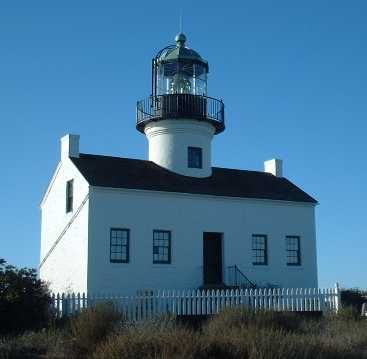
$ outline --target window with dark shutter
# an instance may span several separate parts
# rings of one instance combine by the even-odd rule
[[[188,147],[188,167],[191,168],[202,168],[202,149],[198,147]]]
[[[73,210],[73,190],[74,192],[73,185],[74,181],[73,180],[69,180],[66,184],[66,213],[72,212]]]
[[[156,264],[160,263],[163,264],[170,264],[171,262],[171,233],[170,231],[158,230],[154,230],[153,233],[153,263]]]
[[[298,236],[286,236],[286,245],[287,265],[290,266],[296,266],[301,265],[301,261],[300,242],[300,237]]]
[[[112,228],[110,231],[110,263],[129,263],[129,247],[130,233],[129,229]]]
[[[252,237],[252,249],[253,261],[253,265],[267,265],[268,263],[267,242],[267,236],[265,235],[253,234]]]

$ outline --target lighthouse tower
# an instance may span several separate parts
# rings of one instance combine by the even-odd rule
[[[207,75],[209,71],[208,63],[195,51],[186,46],[186,36],[180,32],[175,38],[176,45],[168,46],[158,52],[152,61],[152,93],[150,97],[137,103],[137,129],[146,135],[149,143],[149,160],[164,168],[182,175],[196,177],[208,177],[212,175],[211,158],[211,143],[214,135],[221,133],[225,129],[224,118],[224,105],[222,101],[208,96],[207,89]]]

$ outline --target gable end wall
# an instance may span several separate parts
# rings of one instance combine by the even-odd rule
[[[77,169],[69,158],[62,160],[60,168],[55,176],[41,205],[42,216],[41,231],[41,235],[40,278],[48,282],[53,292],[83,292],[87,290],[88,234],[89,201],[88,199],[89,185]],[[66,181],[74,179],[74,192],[73,211],[70,213],[66,213]]]

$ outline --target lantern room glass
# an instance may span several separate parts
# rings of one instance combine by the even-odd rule
[[[207,69],[205,65],[200,63],[179,61],[175,62],[158,63],[155,70],[156,80],[156,95],[179,94],[188,94],[206,96],[207,94]]]

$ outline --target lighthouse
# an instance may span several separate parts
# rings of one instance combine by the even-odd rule
[[[259,171],[212,166],[211,146],[213,138],[225,130],[225,114],[222,100],[208,96],[209,63],[186,44],[186,36],[180,32],[175,39],[175,43],[160,50],[152,59],[152,89],[149,97],[137,102],[137,119],[129,124],[146,136],[149,146],[149,160],[80,152],[79,135],[68,134],[61,139],[60,159],[41,203],[42,212],[40,278],[48,282],[53,292],[113,293],[117,296],[132,296],[164,290],[272,287],[287,288],[317,288],[317,268],[315,214],[316,200],[286,178],[282,170],[282,161],[275,159],[266,161],[264,171]]]
[[[223,101],[208,96],[208,86],[207,81],[209,70],[208,62],[201,57],[198,53],[186,45],[186,36],[180,32],[175,38],[176,43],[160,50],[152,60],[152,92],[150,97],[137,102],[137,129],[146,135],[149,143],[149,160],[173,172],[190,177],[208,177],[212,176],[211,153],[211,145],[213,137],[225,130],[224,115],[224,105]]]

